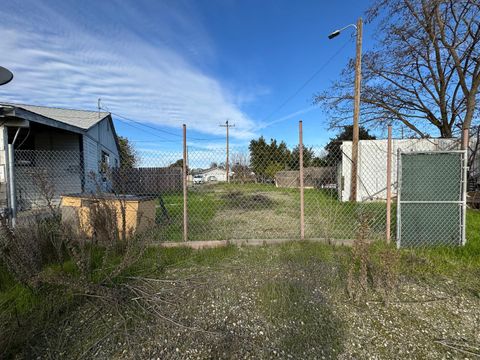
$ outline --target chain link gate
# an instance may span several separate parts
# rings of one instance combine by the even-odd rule
[[[467,157],[465,151],[403,152],[399,151],[398,158],[398,187],[397,210],[397,247],[404,247],[451,245],[464,245],[465,243]]]

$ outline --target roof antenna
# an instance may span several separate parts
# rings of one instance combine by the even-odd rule
[[[101,104],[101,98],[98,98],[97,104],[98,112],[98,116],[100,119]]]

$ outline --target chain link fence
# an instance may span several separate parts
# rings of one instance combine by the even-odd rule
[[[428,152],[424,151],[405,153],[399,152],[399,166],[400,170],[399,179],[398,214],[398,246],[445,245],[461,245],[465,243],[466,196],[465,188],[466,186],[467,162],[465,151],[444,151]]]
[[[39,210],[50,207],[58,207],[60,203],[61,195],[68,194],[81,193],[85,186],[85,179],[83,176],[83,167],[82,154],[78,151],[57,151],[35,150],[15,150],[15,172],[17,207],[18,211],[22,212]]]
[[[181,241],[185,239],[185,229],[187,240],[274,239],[299,239],[303,227],[305,239],[350,240],[356,238],[358,226],[368,227],[370,239],[385,239],[387,223],[386,209],[387,187],[387,140],[361,140],[359,146],[358,168],[356,180],[356,198],[352,200],[351,189],[352,146],[350,141],[339,142],[329,147],[303,146],[304,219],[301,218],[300,155],[299,147],[288,148],[284,143],[270,143],[252,142],[249,148],[230,148],[227,167],[225,148],[188,148],[185,175],[183,171],[183,151],[140,151],[137,166],[132,168],[108,168],[99,164],[98,171],[86,171],[81,152],[22,150],[15,151],[16,191],[19,218],[24,214],[42,213],[52,207],[62,207],[62,198],[69,196],[87,198],[96,195],[121,196],[136,204],[137,216],[149,218],[149,230],[155,241]],[[391,190],[393,201],[390,229],[394,240],[397,227],[395,214],[397,190],[398,151],[431,151],[457,149],[460,144],[455,140],[425,139],[393,140],[391,157],[392,181]],[[77,206],[88,206],[89,201],[85,200]],[[182,190],[186,181],[186,193]],[[187,205],[184,213],[184,200]]]

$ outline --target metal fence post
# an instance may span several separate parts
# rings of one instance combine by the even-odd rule
[[[466,222],[467,202],[468,180],[468,141],[466,144],[466,148],[463,155],[464,156],[463,161],[463,178],[462,199],[463,203],[462,207],[463,215],[462,219],[463,223],[462,230],[462,245],[466,245]],[[468,139],[468,128],[466,134]],[[464,135],[465,137],[465,132]]]
[[[391,174],[392,166],[391,168],[392,154],[392,126],[390,123],[388,126],[387,155],[387,165],[386,189],[387,193],[386,196],[387,200],[386,207],[386,239],[389,244],[391,240]]]
[[[468,186],[468,160],[469,146],[470,140],[469,129],[467,128],[462,130],[462,141],[461,148],[465,151],[464,156],[464,160],[463,164],[464,168],[463,174],[464,180],[463,178],[462,200],[464,201],[463,206],[463,214],[462,241],[462,245],[465,245],[466,241],[466,205]]]
[[[187,173],[187,156],[186,133],[186,126],[187,125],[183,124],[183,240],[186,241],[188,240],[188,223],[187,198],[188,194],[187,187],[187,178],[188,174]]]
[[[399,146],[397,150],[397,204],[396,223],[397,221],[396,228],[396,238],[397,248],[401,248],[401,198],[402,178],[401,174],[402,170],[402,152]]]
[[[299,124],[299,168],[300,202],[300,236],[303,241],[305,237],[304,210],[304,180],[303,157],[303,131],[302,122],[300,119]]]
[[[10,224],[12,228],[16,225],[17,212],[17,208],[15,176],[15,168],[14,163],[15,165],[14,154],[14,145],[9,143],[7,147],[8,165],[8,187],[9,191],[10,213]]]

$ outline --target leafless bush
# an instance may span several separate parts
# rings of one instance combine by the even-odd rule
[[[45,202],[47,207],[53,216],[58,214],[58,208],[54,204],[55,191],[55,187],[54,183],[50,178],[47,172],[41,170],[37,172],[32,178],[33,182],[37,189],[37,190],[41,197]]]
[[[352,260],[348,274],[347,285],[347,291],[352,299],[358,300],[365,296],[368,290],[368,269],[370,261],[368,239],[370,232],[369,220],[367,215],[362,213],[359,217],[357,235],[353,243],[352,252]]]
[[[35,286],[42,282],[55,283],[62,285],[70,284],[77,289],[86,284],[104,284],[112,281],[141,257],[148,243],[148,234],[134,233],[127,228],[126,207],[126,197],[122,195],[106,194],[102,192],[98,179],[92,177],[97,183],[98,192],[89,196],[87,210],[89,216],[82,216],[78,211],[72,219],[62,219],[58,206],[53,201],[55,191],[51,179],[41,174],[34,179],[40,195],[47,205],[48,213],[32,218],[29,222],[24,222],[12,230],[4,220],[0,225],[0,259],[19,282],[31,286]],[[45,264],[56,262],[62,266],[66,260],[71,260],[75,265],[79,275],[77,279],[66,273],[50,274],[48,278],[40,274]],[[64,277],[71,277],[67,282]]]
[[[378,259],[375,264],[373,277],[375,289],[379,291],[385,303],[387,303],[396,287],[398,282],[398,277],[400,258],[398,251],[389,246],[380,249],[377,254]]]
[[[234,153],[232,156],[232,181],[243,184],[251,182],[255,182],[255,176],[254,176],[247,157],[244,153]]]
[[[3,219],[0,223],[0,259],[7,269],[14,277],[19,282],[29,287],[32,285],[32,280],[41,270],[42,266],[39,245],[35,236],[22,228],[14,232]]]
[[[88,206],[89,214],[89,222],[87,226],[92,232],[92,238],[94,239],[95,243],[102,246],[111,247],[119,242],[119,226],[117,209],[113,206],[104,198],[98,197],[94,197],[90,202],[90,206]]]
[[[369,214],[363,213],[359,217],[357,235],[352,248],[352,259],[348,273],[347,286],[347,291],[350,297],[357,301],[365,299],[370,289],[377,291],[381,296],[384,302],[387,303],[397,283],[397,278],[399,262],[399,255],[396,249],[385,244],[373,243],[369,241],[371,218]]]
[[[88,223],[85,229],[76,229],[72,223],[62,223],[63,240],[70,256],[75,262],[83,279],[103,284],[114,279],[129,267],[139,260],[148,244],[149,238],[147,233],[133,233],[132,229],[127,229],[126,208],[126,201],[120,197],[110,196],[106,197],[96,196],[89,207]],[[97,256],[94,262],[93,256]]]

